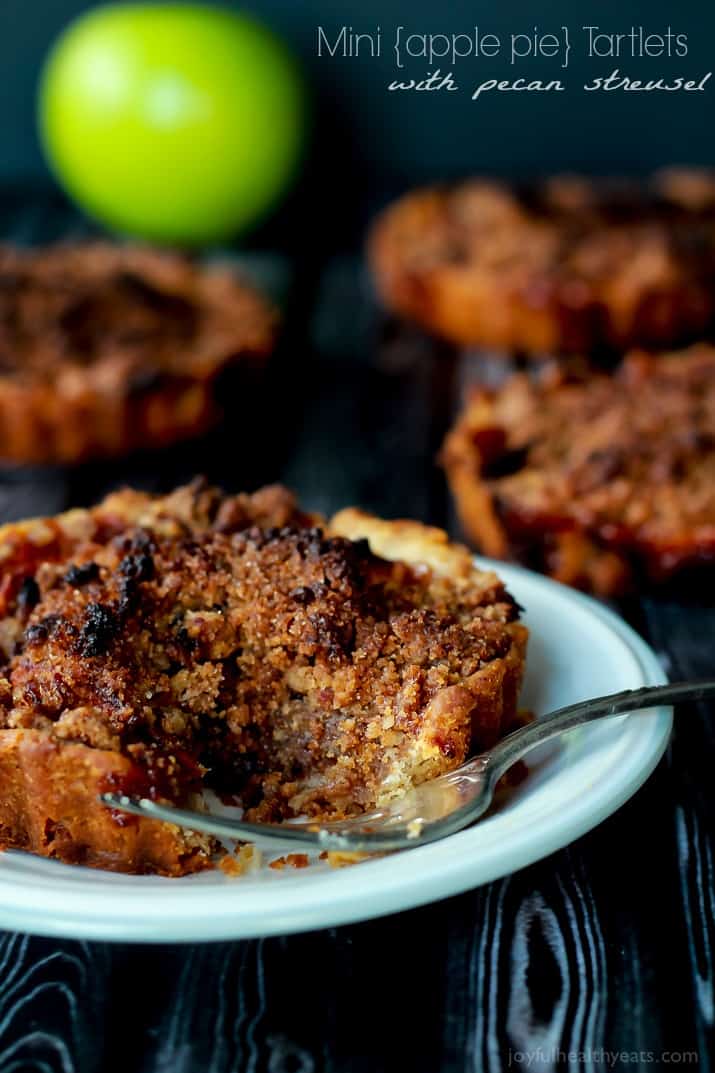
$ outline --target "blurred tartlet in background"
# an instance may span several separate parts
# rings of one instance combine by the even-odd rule
[[[216,388],[223,372],[237,365],[248,374],[262,364],[273,347],[277,316],[263,298],[227,268],[203,267],[178,255],[130,245],[124,246],[97,242],[23,250],[7,246],[0,249],[0,459],[17,463],[73,463],[93,458],[122,455],[138,449],[162,447],[198,435],[221,417]]]
[[[679,574],[715,568],[715,347],[703,343],[669,355],[629,354],[615,372],[595,372],[579,367],[544,365],[539,376],[523,372],[512,376],[497,390],[473,384],[464,406],[443,447],[442,458],[465,532],[484,553],[499,558],[515,558],[565,583],[606,596],[618,595],[641,582],[660,582]]]
[[[601,180],[563,175],[523,188],[476,178],[446,187],[413,191],[387,208],[375,224],[369,242],[369,255],[377,289],[389,311],[458,346],[472,346],[539,359],[548,354],[614,355],[630,347],[667,348],[692,342],[715,331],[715,172],[670,168],[645,181]]]

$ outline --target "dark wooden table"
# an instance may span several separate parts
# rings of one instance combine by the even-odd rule
[[[5,933],[0,941],[0,1073],[249,1073],[494,1071],[518,1067],[539,1070],[659,1069],[677,1065],[708,1070],[713,1059],[715,911],[713,879],[713,710],[700,706],[677,712],[676,732],[666,758],[645,787],[621,811],[572,846],[511,877],[440,903],[371,922],[284,938],[190,946],[134,946],[44,939]],[[166,489],[200,469],[232,490],[278,479],[292,486],[310,506],[327,512],[351,503],[385,514],[411,516],[453,528],[445,486],[433,459],[469,363],[381,325],[357,255],[294,263],[267,255],[252,260],[251,267],[287,301],[286,333],[262,398],[245,413],[235,398],[229,422],[206,442],[168,454],[70,471],[5,472],[0,481],[0,513],[6,519],[92,501],[120,482]],[[651,641],[673,678],[714,673],[715,614],[712,579],[679,603],[667,593],[631,599],[620,611]],[[4,230],[20,240],[46,240],[68,232],[68,217],[52,203],[4,200]]]

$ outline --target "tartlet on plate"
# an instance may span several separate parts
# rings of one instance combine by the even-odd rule
[[[715,327],[715,174],[693,170],[673,169],[659,173],[647,182],[600,180],[565,175],[523,188],[481,179],[411,192],[386,209],[375,224],[369,242],[369,257],[377,288],[388,309],[458,346],[475,346],[533,356],[547,353],[620,351],[630,347],[666,348],[698,340]]]
[[[461,763],[472,749],[490,746],[514,718],[525,658],[526,630],[518,621],[518,608],[495,573],[476,569],[467,549],[449,543],[444,533],[412,522],[388,522],[348,509],[327,523],[302,511],[285,488],[269,487],[250,495],[226,496],[198,481],[163,498],[122,490],[93,508],[0,529],[0,641],[6,660],[0,683],[0,844],[60,859],[126,872],[179,875],[211,866],[214,840],[165,824],[111,813],[96,801],[103,788],[132,792],[175,803],[190,803],[205,788],[242,805],[252,818],[278,820],[301,814],[333,818],[367,809]]]
[[[559,580],[607,596],[622,592],[640,578],[662,581],[683,570],[715,567],[715,349],[704,344],[661,357],[632,352],[612,375],[590,371],[583,366],[549,368],[536,377],[518,373],[497,390],[473,388],[442,449],[442,458],[465,532],[483,552],[497,558],[515,558]]]
[[[161,447],[202,433],[219,417],[215,381],[231,365],[249,369],[264,360],[273,346],[276,317],[262,297],[225,268],[199,266],[180,256],[136,246],[101,243],[69,243],[34,249],[0,246],[0,460],[21,463],[72,463],[95,457],[118,456],[138,449]]]

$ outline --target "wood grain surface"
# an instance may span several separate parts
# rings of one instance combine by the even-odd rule
[[[0,944],[0,1073],[380,1073],[495,1073],[502,1070],[653,1070],[676,1065],[709,1070],[713,1055],[715,915],[713,879],[713,709],[701,706],[679,710],[669,754],[646,786],[611,819],[560,853],[500,882],[427,907],[368,923],[285,938],[207,945],[137,947],[3,935]],[[122,463],[65,471],[5,471],[0,477],[0,514],[3,520],[91,501],[122,481],[156,489],[170,487],[199,469],[233,489],[278,479],[292,485],[309,506],[328,512],[352,502],[377,512],[451,524],[450,503],[434,456],[471,363],[381,323],[356,255],[306,264],[262,257],[263,280],[280,291],[287,305],[286,332],[262,396],[248,411],[234,398],[226,425],[202,444]],[[655,647],[670,675],[679,678],[714,673],[715,614],[712,586],[686,598],[646,594],[619,608]],[[0,225],[23,241],[53,238],[77,229],[65,209],[50,203],[19,203],[14,212],[6,206]]]

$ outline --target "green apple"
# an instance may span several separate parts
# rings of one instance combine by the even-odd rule
[[[273,207],[296,175],[306,138],[308,108],[304,84],[296,61],[275,34],[248,15],[198,3],[121,3],[95,9],[69,26],[52,49],[43,69],[39,97],[39,131],[51,169],[65,188],[88,213],[113,228],[153,240],[193,244],[225,239],[255,224]]]

